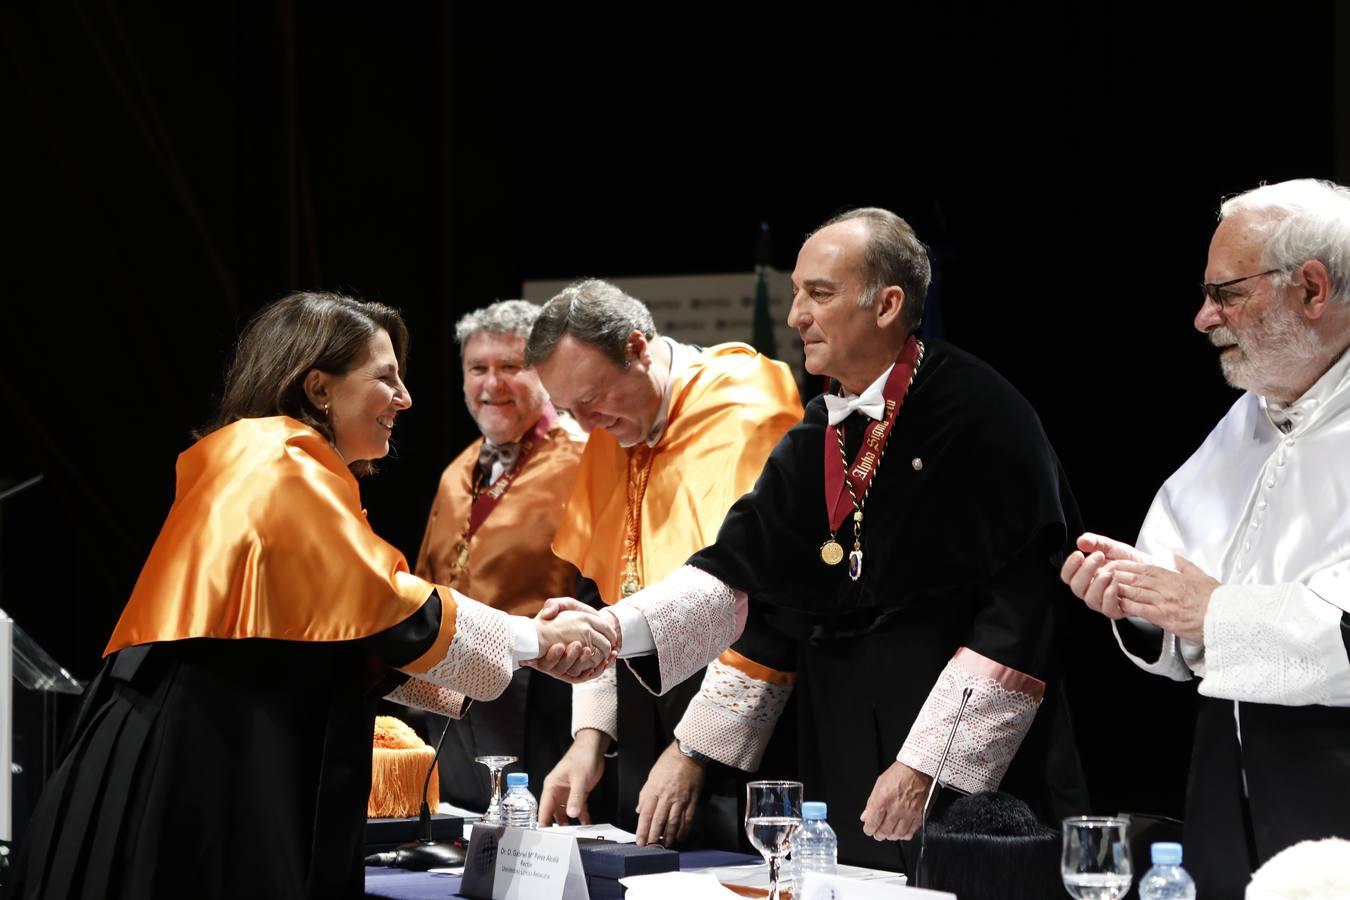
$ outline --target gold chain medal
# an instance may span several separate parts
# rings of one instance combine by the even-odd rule
[[[889,434],[924,356],[924,344],[910,335],[884,387],[885,411],[881,420],[871,422],[866,426],[856,459],[850,468],[847,458],[842,428],[831,424],[827,430],[835,433],[839,454],[839,464],[833,463],[828,445],[825,454],[825,479],[826,501],[830,519],[831,535],[819,550],[822,561],[831,566],[839,564],[844,558],[844,551],[836,536],[851,508],[854,534],[853,548],[848,554],[848,573],[851,580],[858,581],[862,575],[863,556],[861,537],[864,507],[874,479],[880,468]],[[861,485],[861,498],[855,488],[855,481]]]
[[[625,568],[624,578],[621,587],[621,596],[626,598],[633,595],[641,590],[641,584],[636,571],[635,565],[631,560]]]
[[[448,586],[455,586],[460,580],[460,576],[467,574],[470,555],[469,543],[462,538],[457,544],[453,556],[453,564]]]
[[[860,504],[853,514],[854,524],[854,548],[850,553],[848,571],[851,579],[856,582],[861,576],[863,555],[860,542],[861,526],[863,514]]]
[[[470,546],[473,534],[473,519],[472,512],[480,497],[482,487],[485,480],[475,461],[475,468],[472,477],[470,496],[470,514],[466,519],[464,526],[452,552],[450,574],[446,580],[449,587],[455,587],[463,584],[467,576],[470,557]]]
[[[620,589],[621,597],[628,597],[640,591],[642,586],[637,567],[637,558],[640,542],[641,507],[650,475],[653,456],[652,450],[643,442],[628,450],[627,482],[624,545],[624,568]]]

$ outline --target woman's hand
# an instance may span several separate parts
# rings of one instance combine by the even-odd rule
[[[535,668],[565,680],[582,680],[600,673],[613,659],[619,636],[613,615],[600,613],[577,601],[572,601],[559,611],[559,601],[554,601],[533,620],[539,637],[540,657],[531,663]]]

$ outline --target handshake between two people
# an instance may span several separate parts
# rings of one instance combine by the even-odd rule
[[[621,647],[621,630],[617,616],[609,608],[597,610],[573,598],[550,598],[533,620],[539,640],[540,657],[522,663],[566,682],[579,683],[598,677],[618,657]]]

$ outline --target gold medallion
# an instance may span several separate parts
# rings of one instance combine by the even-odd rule
[[[831,566],[839,564],[844,559],[844,552],[843,547],[833,538],[831,538],[820,546],[820,556],[823,562]]]
[[[624,568],[623,577],[620,588],[622,597],[629,597],[642,589],[641,579],[637,571],[635,559],[630,556],[627,560]]]

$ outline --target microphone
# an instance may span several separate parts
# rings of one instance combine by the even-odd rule
[[[451,726],[451,720],[448,716],[442,733],[434,749],[433,758],[427,772],[421,794],[421,801],[419,815],[419,821],[423,834],[421,843],[433,843],[431,815],[427,798],[431,778],[439,761],[439,755],[445,739]]]
[[[967,686],[963,691],[959,708],[949,733],[945,748],[927,794],[921,815],[921,820],[918,857],[916,861],[914,887],[922,887],[922,869],[926,840],[926,822],[939,782],[945,764],[965,709],[973,691],[972,687]]]
[[[0,490],[0,501],[6,500],[10,497],[18,494],[40,483],[43,479],[43,475],[40,473],[17,484],[7,486],[2,490]]]
[[[435,747],[431,764],[425,777],[419,814],[419,824],[422,835],[418,840],[401,845],[393,850],[365,856],[365,864],[369,866],[386,866],[424,872],[431,868],[445,868],[463,865],[465,854],[463,849],[450,842],[435,842],[432,833],[432,818],[427,798],[431,777],[437,764],[441,748],[451,726],[451,720],[447,718],[445,727]]]

